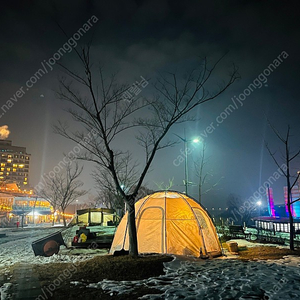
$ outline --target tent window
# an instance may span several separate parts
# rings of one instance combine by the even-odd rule
[[[208,228],[207,223],[204,218],[200,210],[196,208],[193,208],[193,210],[201,227],[202,229],[206,229]]]

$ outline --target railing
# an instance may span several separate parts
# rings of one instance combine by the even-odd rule
[[[40,206],[34,206],[36,207],[30,206],[25,206],[13,205],[12,208],[13,210],[24,211],[32,211],[34,209],[36,210],[51,211],[51,208],[50,207]]]

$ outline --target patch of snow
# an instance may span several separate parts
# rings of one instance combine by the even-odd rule
[[[274,260],[268,260],[265,262],[269,263],[273,263],[287,266],[298,267],[299,269],[300,265],[300,258],[299,256],[289,255],[288,256],[284,256],[282,259]]]
[[[3,300],[7,300],[12,299],[8,292],[12,285],[12,283],[4,283],[0,288],[0,299]]]
[[[145,286],[159,290],[161,294],[149,295],[145,295],[140,299],[221,299],[300,299],[300,288],[299,284],[300,276],[300,268],[290,265],[291,261],[294,265],[300,264],[300,258],[290,257],[284,258],[282,263],[258,262],[245,262],[231,259],[221,260],[216,259],[210,260],[185,259],[177,257],[174,261],[164,264],[165,268],[166,274],[158,277],[135,281],[121,281],[105,280],[87,286],[93,288],[101,288],[111,293],[128,294],[138,287]]]
[[[238,243],[238,246],[241,247],[249,247],[247,248],[262,246],[267,246],[276,247],[281,249],[285,248],[286,249],[290,247],[283,245],[270,244],[256,243],[248,241],[244,239],[232,239],[226,242],[234,242]]]
[[[76,285],[74,286],[82,285],[82,282],[76,281],[71,281],[70,284]]]
[[[39,256],[35,256],[31,244],[32,242],[58,231],[57,228],[35,228],[27,229],[25,230],[12,230],[6,229],[7,235],[3,241],[3,237],[0,241],[0,267],[1,269],[12,265],[16,263],[22,263],[41,264],[58,262],[69,263],[74,263],[87,260],[92,258],[96,255],[103,255],[108,253],[108,250],[104,249],[97,249],[93,250],[87,249],[68,249],[63,246],[61,246],[60,252],[56,255],[48,257]]]

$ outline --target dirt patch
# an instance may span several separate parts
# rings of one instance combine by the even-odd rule
[[[76,280],[80,281],[83,280],[89,282],[97,282],[104,279],[119,280],[136,280],[148,278],[152,276],[158,276],[163,274],[163,262],[171,261],[173,258],[169,256],[142,256],[137,258],[133,258],[129,256],[122,256],[116,257],[109,255],[105,256],[98,256],[90,260],[76,264],[65,264],[57,263],[42,265],[36,265],[35,270],[39,275],[40,280],[55,280],[64,270],[69,269],[72,274],[72,280]]]
[[[89,299],[92,297],[99,299],[113,299],[128,299],[128,295],[119,296],[115,295],[109,295],[101,289],[85,288],[90,283],[96,283],[105,279],[115,280],[119,281],[126,280],[138,280],[158,276],[164,274],[163,267],[163,262],[171,261],[173,258],[169,256],[156,255],[146,256],[142,256],[134,259],[129,256],[122,256],[116,257],[108,255],[106,256],[99,256],[84,262],[76,264],[61,264],[59,263],[43,265],[36,265],[34,270],[38,275],[40,282],[50,299]],[[156,293],[157,291],[150,288],[142,287],[130,294],[130,299],[137,299],[141,296],[148,293]],[[70,284],[71,280],[73,282],[81,282],[78,285]]]
[[[129,299],[134,300],[146,294],[160,294],[162,292],[150,287],[141,286],[127,294],[118,295],[117,293],[108,293],[99,288],[88,288],[89,283],[96,283],[106,279],[121,281],[125,280],[127,281],[138,280],[158,276],[164,273],[163,266],[163,262],[171,261],[173,258],[169,256],[157,255],[142,256],[134,259],[129,256],[123,256],[115,257],[107,255],[105,256],[97,256],[90,260],[78,264],[55,263],[40,265],[35,265],[33,270],[38,277],[43,289],[43,299],[55,299],[59,300],[78,299],[99,299],[103,300],[112,299],[120,300]],[[292,251],[288,249],[281,249],[269,246],[260,246],[256,247],[239,247],[239,254],[237,258],[245,261],[254,260],[280,259],[287,255],[300,255],[300,250]]]
[[[242,249],[239,248],[239,254],[237,258],[243,260],[266,260],[270,259],[271,260],[280,259],[287,255],[295,255],[300,256],[300,250],[298,249],[294,251],[287,249],[280,249],[275,247],[269,246],[258,246],[256,247],[251,247],[249,248],[245,247]]]

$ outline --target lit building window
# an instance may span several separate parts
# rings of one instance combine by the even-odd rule
[[[13,172],[16,172],[16,168],[13,168]]]
[[[7,159],[7,162],[10,163],[11,163],[11,159]]]
[[[1,167],[4,167],[5,165],[5,163],[1,163]]]
[[[20,168],[24,168],[24,164],[20,164],[19,167]]]
[[[4,168],[1,168],[1,171],[4,171]]]
[[[7,171],[11,171],[11,168],[7,168]]]

